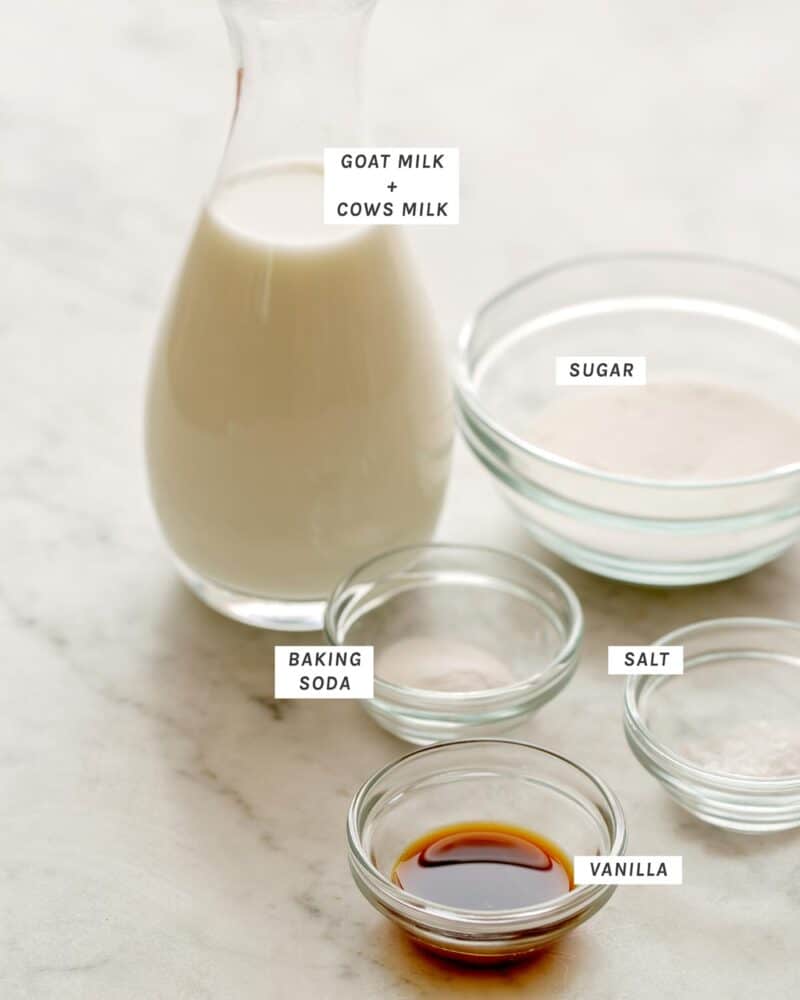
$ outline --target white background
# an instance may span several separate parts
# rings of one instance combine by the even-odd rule
[[[800,551],[739,581],[688,591],[639,590],[563,569],[584,604],[588,631],[581,664],[571,685],[517,734],[589,763],[619,792],[629,820],[631,853],[683,854],[688,877],[679,890],[619,890],[606,908],[531,966],[469,973],[420,956],[356,893],[346,866],[343,830],[349,798],[367,774],[406,750],[349,702],[302,702],[283,709],[271,702],[273,640],[207,612],[176,583],[145,498],[140,441],[142,390],[160,304],[221,151],[232,106],[233,82],[225,33],[212,0],[29,0],[4,5],[0,46],[0,298],[0,623],[2,676],[0,874],[0,994],[4,1000],[450,1000],[751,1000],[753,994],[785,1000],[797,992],[798,835],[747,838],[712,830],[674,807],[632,757],[621,733],[621,678],[607,677],[607,645],[646,642],[695,619],[732,614],[797,616]],[[409,230],[448,339],[475,304],[513,278],[567,255],[630,248],[723,252],[800,275],[800,9],[794,0],[616,0],[436,0],[383,0],[375,18],[368,61],[374,142],[457,145],[462,155],[462,225]],[[538,553],[490,492],[484,473],[460,450],[441,535]]]

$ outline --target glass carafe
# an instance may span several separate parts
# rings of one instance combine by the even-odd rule
[[[196,226],[155,347],[147,399],[146,442],[151,491],[157,515],[183,578],[205,602],[228,616],[258,626],[292,630],[319,628],[327,596],[339,577],[380,550],[428,540],[434,531],[448,475],[452,430],[449,378],[431,314],[399,227],[322,225],[322,148],[360,142],[359,60],[366,27],[375,0],[220,0],[238,65],[236,110],[222,165]]]

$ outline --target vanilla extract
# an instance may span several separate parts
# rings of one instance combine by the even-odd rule
[[[571,862],[560,848],[550,840],[526,829],[501,823],[474,822],[456,824],[436,829],[411,843],[399,857],[392,870],[392,880],[403,889],[426,900],[451,907],[487,911],[514,909],[538,904],[568,893],[574,886]]]

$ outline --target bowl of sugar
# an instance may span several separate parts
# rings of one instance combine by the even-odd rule
[[[456,384],[461,428],[470,448],[489,472],[505,500],[540,543],[576,565],[604,576],[642,584],[672,586],[703,583],[739,575],[776,557],[800,537],[800,285],[790,279],[739,264],[710,258],[653,254],[588,258],[562,264],[521,280],[478,309],[461,334]]]
[[[565,687],[577,667],[583,631],[583,618],[579,601],[569,586],[552,570],[526,557],[479,546],[433,544],[398,549],[381,555],[360,566],[337,586],[328,604],[325,625],[327,640],[333,645],[364,645],[374,647],[374,698],[360,702],[377,723],[400,738],[419,745],[460,738],[495,736],[513,729]]]

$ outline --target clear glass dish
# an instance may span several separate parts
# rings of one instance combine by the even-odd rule
[[[397,549],[364,563],[337,587],[328,604],[325,625],[327,640],[334,645],[372,645],[375,651],[374,698],[360,702],[377,723],[402,739],[417,744],[508,732],[567,685],[578,664],[584,618],[576,595],[551,569],[525,557],[482,547],[434,544]],[[443,674],[424,686],[381,676],[383,656],[404,647],[408,670],[414,670],[420,642],[433,644],[426,658],[436,664],[440,648]],[[469,690],[445,690],[447,662],[458,671],[473,653],[502,669],[500,684]]]
[[[741,832],[762,833],[800,827],[800,623],[754,618],[731,618],[700,622],[674,631],[658,640],[657,644],[684,646],[684,676],[633,676],[628,678],[625,694],[625,730],[628,743],[639,761],[683,808],[710,824]]]
[[[461,822],[490,821],[528,828],[556,842],[567,855],[622,855],[626,840],[624,816],[617,797],[600,779],[569,759],[526,743],[501,740],[472,740],[441,744],[414,752],[377,771],[357,792],[350,807],[347,830],[349,861],[355,884],[370,903],[422,945],[450,957],[470,961],[497,962],[519,958],[556,940],[599,910],[615,892],[612,885],[585,885],[539,905],[511,910],[479,911],[446,907],[407,893],[391,880],[392,866],[408,844],[436,828]]]
[[[800,537],[800,435],[797,444],[797,461],[754,475],[708,481],[646,478],[603,471],[546,450],[528,441],[532,417],[557,397],[554,374],[556,356],[646,355],[649,381],[676,376],[752,393],[796,418],[800,416],[800,395],[797,390],[800,356],[800,286],[791,280],[730,262],[693,256],[632,255],[582,259],[557,266],[522,280],[483,306],[466,325],[460,340],[457,393],[462,430],[471,449],[493,477],[503,496],[539,542],[580,567],[610,577],[650,585],[675,586],[713,581],[743,573],[774,558]]]

